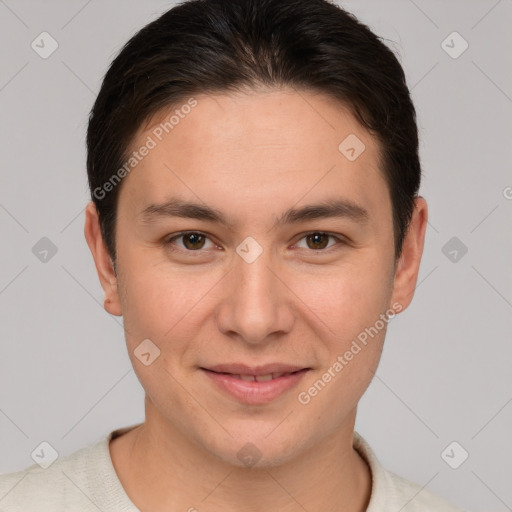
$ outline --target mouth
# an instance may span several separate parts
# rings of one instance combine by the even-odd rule
[[[232,374],[225,372],[214,372],[223,375],[228,375],[233,378],[241,380],[248,382],[265,382],[279,378],[284,376],[291,375],[298,372],[278,373],[273,373],[262,375]]]
[[[306,368],[280,364],[273,364],[257,367],[236,364],[234,365],[219,365],[207,368],[201,366],[200,370],[215,384],[217,389],[240,402],[255,405],[268,403],[289,391],[296,386],[303,377],[312,368]]]

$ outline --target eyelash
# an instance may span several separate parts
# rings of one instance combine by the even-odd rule
[[[164,240],[164,245],[172,251],[179,251],[191,254],[197,253],[198,256],[205,252],[203,249],[191,250],[184,248],[179,248],[173,247],[173,241],[191,234],[196,234],[204,237],[214,243],[207,234],[199,231],[186,231],[171,236]],[[308,249],[314,253],[329,253],[332,249],[336,250],[337,249],[336,245],[347,245],[346,241],[340,237],[327,232],[319,231],[309,231],[311,232],[304,233],[297,243],[309,236],[315,234],[325,235],[330,238],[335,239],[338,243],[324,249]]]

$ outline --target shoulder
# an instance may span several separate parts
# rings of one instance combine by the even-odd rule
[[[91,445],[76,451],[69,455],[58,459],[46,469],[35,464],[20,471],[0,475],[0,512],[36,512],[49,511],[56,512],[75,509],[85,511],[98,510],[95,494],[98,488],[97,484],[105,477],[109,477],[108,465],[105,456],[108,449],[108,436]]]
[[[403,512],[461,512],[461,510],[455,507],[447,501],[431,492],[423,486],[408,480],[384,468],[367,442],[360,434],[354,431],[354,448],[369,465],[372,476],[372,490],[367,512],[379,512],[383,510],[399,510]]]
[[[391,472],[387,471],[388,477],[395,495],[394,498],[400,504],[402,512],[461,512],[461,509],[457,508],[444,499],[428,490],[428,489]]]

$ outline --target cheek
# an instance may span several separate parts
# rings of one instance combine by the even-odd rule
[[[388,276],[389,271],[382,262],[376,259],[370,265],[371,257],[365,262],[362,257],[357,264],[351,265],[332,273],[329,278],[315,279],[308,276],[298,288],[298,295],[308,298],[304,300],[315,314],[308,317],[313,324],[312,329],[322,341],[322,349],[318,344],[316,349],[321,367],[304,385],[301,390],[305,393],[299,403],[311,401],[319,412],[326,407],[332,407],[339,412],[337,420],[345,416],[354,407],[368,386],[379,363],[387,325],[380,315],[392,314],[387,310],[392,290]]]
[[[192,333],[187,332],[195,325],[193,319],[208,306],[215,284],[220,279],[215,273],[188,269],[177,269],[170,266],[168,261],[155,263],[154,259],[143,258],[135,254],[125,254],[123,268],[130,269],[123,273],[119,283],[126,337],[129,348],[133,348],[145,338],[151,339],[159,346],[165,347],[172,343],[175,350],[180,344],[185,344]]]
[[[388,278],[382,278],[390,271],[383,268],[382,261],[369,261],[365,264],[362,257],[359,262],[338,267],[330,272],[316,275],[304,273],[296,277],[293,286],[293,290],[307,308],[315,314],[308,316],[313,317],[334,345],[338,344],[341,350],[348,340],[373,323],[378,319],[380,314],[385,312],[392,289]]]
[[[374,329],[375,322],[354,336],[336,342],[332,344],[329,356],[322,368],[317,371],[301,388],[297,397],[298,405],[307,416],[308,420],[318,425],[314,428],[328,432],[335,430],[348,416],[355,408],[371,382],[377,369],[381,355],[386,329],[386,325],[380,329]],[[333,414],[325,415],[326,410],[330,410]]]

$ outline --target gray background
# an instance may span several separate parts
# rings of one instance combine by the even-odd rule
[[[386,468],[415,481],[468,510],[512,510],[512,389],[510,376],[512,316],[512,238],[509,233],[512,219],[512,147],[511,0],[473,1],[343,1],[343,5],[388,41],[403,62],[418,112],[424,178],[421,193],[429,203],[430,219],[416,295],[411,307],[390,323],[384,352],[376,377],[360,404],[356,429],[367,439]],[[88,200],[84,143],[88,113],[110,61],[133,33],[172,5],[165,1],[0,1],[0,152],[1,166],[0,217],[1,255],[0,278],[1,351],[0,366],[0,474],[32,465],[31,452],[46,440],[63,456],[100,439],[112,429],[143,421],[143,391],[133,372],[124,343],[122,320],[103,311],[103,295],[83,233],[84,208]],[[60,46],[48,59],[42,59],[30,46],[43,30],[49,32]],[[41,262],[32,249],[45,236],[58,250]],[[441,44],[455,30],[470,46],[457,59],[447,54],[460,51],[463,41],[454,37]],[[455,470],[444,461],[460,462],[463,448],[470,457]],[[460,444],[445,458],[440,455],[453,440]],[[442,248],[454,236],[459,247]],[[449,251],[457,249],[458,261],[451,261]],[[461,242],[469,249],[462,257]]]

